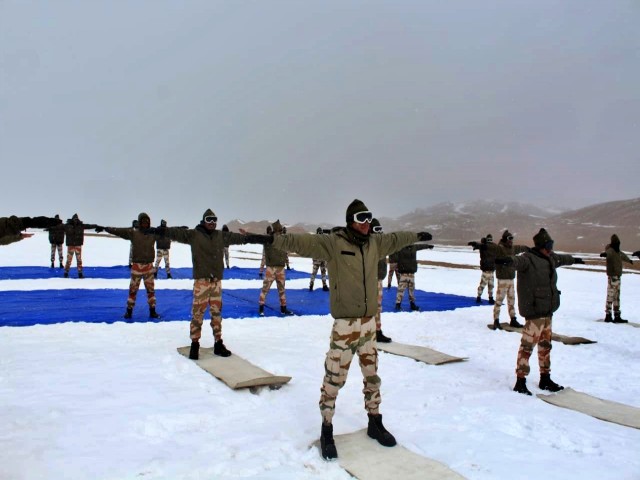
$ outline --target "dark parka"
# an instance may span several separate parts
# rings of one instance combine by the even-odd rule
[[[265,245],[264,247],[265,265],[268,267],[284,267],[288,259],[287,252],[276,248],[272,245]]]
[[[474,247],[478,249],[480,253],[480,269],[484,272],[494,272],[496,269],[496,265],[495,260],[498,254],[499,250],[498,246],[491,242],[487,242],[485,237],[480,243],[473,243]]]
[[[245,244],[245,236],[242,234],[217,230],[208,231],[202,223],[194,229],[186,229],[179,227],[170,227],[166,229],[165,235],[171,239],[191,246],[193,269],[192,275],[194,279],[213,279],[222,280],[224,269],[224,247],[231,245]]]
[[[0,245],[7,245],[22,240],[21,231],[25,229],[20,218],[16,216],[9,217],[0,217]]]
[[[606,258],[606,268],[607,276],[612,277],[620,277],[623,272],[623,261],[632,264],[632,260],[622,251],[617,251],[613,247],[609,246],[605,249],[604,255]]]
[[[513,245],[509,246],[505,240],[501,239],[498,245],[492,244],[487,244],[487,251],[493,251],[494,259],[494,263],[496,257],[502,257],[518,255],[518,254],[529,251],[529,247],[521,245]],[[508,265],[496,265],[496,276],[498,279],[507,280],[515,279],[516,273],[515,267],[512,264]]]
[[[330,311],[333,318],[357,318],[376,315],[377,309],[377,300],[378,264],[380,259],[408,245],[418,241],[418,234],[410,232],[383,233],[370,235],[363,241],[359,241],[348,229],[343,227],[328,235],[306,234],[288,234],[276,236],[273,243],[275,247],[284,251],[295,252],[305,257],[326,260],[330,279]]]
[[[397,252],[397,271],[402,274],[416,273],[418,269],[417,256],[417,251],[427,249],[432,246],[424,244],[422,245],[418,244],[416,245],[412,245],[406,246]]]
[[[556,269],[561,266],[574,264],[574,258],[569,255],[561,255],[553,253],[548,257],[544,255],[535,247],[521,255],[512,257],[512,268],[517,271],[517,284],[518,306],[520,315],[528,320],[551,316],[560,307],[560,292],[557,288],[557,274]]]
[[[63,245],[65,238],[65,226],[62,224],[56,226],[48,228],[48,236],[50,244],[55,245]]]
[[[132,263],[146,264],[153,263],[155,256],[155,251],[154,247],[156,240],[156,235],[145,233],[138,228],[122,228],[106,227],[105,230],[109,233],[124,239],[131,241],[132,251]]]
[[[84,230],[89,229],[93,229],[98,226],[94,224],[85,224],[77,218],[76,214],[72,219],[68,219],[65,225],[66,246],[70,247],[82,246],[84,242]]]

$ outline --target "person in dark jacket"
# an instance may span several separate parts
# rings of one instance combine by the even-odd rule
[[[415,304],[415,274],[418,268],[417,257],[417,251],[427,249],[432,249],[434,245],[422,244],[413,244],[405,247],[396,253],[398,258],[397,268],[399,275],[398,287],[396,297],[395,311],[401,311],[401,304],[405,290],[408,289],[411,310],[418,311],[421,309]]]
[[[137,294],[141,281],[143,282],[147,293],[147,300],[149,308],[149,317],[157,319],[161,317],[156,311],[156,303],[154,279],[154,268],[153,264],[154,254],[154,245],[156,241],[156,237],[151,234],[152,230],[150,227],[151,220],[148,214],[143,212],[138,215],[138,228],[119,228],[98,226],[96,229],[97,232],[105,231],[111,234],[131,242],[132,252],[131,274],[126,310],[124,316],[125,319],[131,319],[135,305]]]
[[[65,233],[67,252],[66,262],[64,272],[64,277],[68,278],[73,256],[75,255],[77,264],[78,274],[78,278],[84,278],[83,272],[82,249],[84,242],[84,231],[88,229],[94,229],[99,226],[95,224],[84,224],[79,218],[76,212],[71,219],[68,219],[65,225]]]
[[[472,246],[474,250],[478,249],[480,253],[480,261],[481,277],[477,292],[476,303],[480,304],[482,293],[486,285],[490,305],[496,304],[493,297],[495,273],[496,266],[495,261],[497,249],[493,242],[493,238],[491,234],[489,234],[483,237],[479,243],[474,241],[468,242],[468,245]]]
[[[166,275],[168,279],[172,279],[169,254],[171,245],[171,239],[165,236],[157,236],[156,241],[156,258],[154,268],[154,278],[157,279],[158,271],[161,261],[164,259]],[[162,219],[160,225],[161,228],[166,228],[167,224],[166,220]]]
[[[560,307],[560,293],[557,288],[557,268],[561,266],[583,263],[582,259],[566,255],[560,255],[553,252],[554,242],[547,231],[543,227],[533,238],[535,247],[519,256],[500,257],[496,258],[496,265],[508,265],[514,268],[517,272],[518,307],[520,315],[526,319],[516,362],[516,372],[517,380],[513,390],[521,394],[532,395],[526,385],[526,378],[530,372],[529,359],[537,344],[540,375],[539,389],[556,392],[564,388],[550,379],[551,363],[550,359],[553,313]]]
[[[388,256],[388,278],[387,289],[391,289],[392,280],[395,273],[396,281],[399,282],[399,275],[397,269],[397,251]]]
[[[497,285],[495,301],[493,310],[494,330],[501,330],[499,319],[501,306],[506,296],[511,327],[520,328],[523,326],[517,320],[515,310],[515,281],[516,273],[514,268],[510,265],[500,265],[496,264],[496,269]],[[505,229],[499,242],[496,256],[502,257],[516,255],[520,253],[528,251],[528,247],[523,245],[513,245],[514,234]]]
[[[330,310],[334,320],[330,341],[330,346],[325,359],[325,371],[319,404],[322,417],[320,444],[322,457],[329,460],[338,456],[333,436],[332,420],[338,393],[346,381],[348,372],[353,356],[357,353],[364,380],[363,394],[369,421],[366,434],[385,446],[395,446],[396,440],[383,425],[379,407],[381,400],[374,318],[377,308],[378,261],[387,255],[417,241],[431,240],[431,235],[427,233],[400,232],[371,235],[370,226],[373,216],[361,200],[355,199],[348,207],[346,213],[346,227],[337,228],[327,235],[305,234],[290,234],[275,236],[262,236],[280,250],[294,252],[302,256],[327,260],[330,282]]]
[[[375,316],[376,326],[376,341],[380,343],[389,343],[393,340],[383,334],[381,324],[382,301],[383,295],[383,282],[387,274],[387,263],[386,258],[381,258],[378,263],[378,283],[377,300],[378,308]],[[383,234],[383,229],[377,218],[373,218],[371,224],[371,230],[372,234]]]
[[[599,256],[606,258],[606,271],[608,280],[604,321],[608,323],[628,323],[628,321],[621,318],[620,301],[621,277],[623,270],[623,262],[633,264],[633,262],[620,248],[621,243],[618,235],[614,233],[611,237],[610,242]],[[612,308],[614,316],[612,316]]]
[[[133,258],[133,243],[131,243],[130,246],[129,256],[128,267],[130,269],[132,268]],[[131,227],[134,229],[138,229],[139,227],[139,222],[137,219],[133,219]]]
[[[264,317],[264,308],[266,297],[274,280],[275,280],[279,296],[280,310],[282,315],[293,315],[293,312],[287,308],[286,295],[286,275],[285,266],[288,261],[288,257],[287,252],[274,247],[271,243],[264,246],[263,256],[266,267],[263,281],[263,285],[258,299],[259,309],[259,315]],[[271,226],[274,237],[282,235],[283,227],[277,219]]]
[[[30,237],[34,234],[21,233],[28,228],[40,228],[45,229],[53,227],[60,223],[59,219],[42,216],[36,217],[24,217],[10,216],[8,217],[0,217],[0,245],[7,245]]]
[[[326,261],[321,259],[312,259],[312,269],[310,279],[309,291],[313,291],[315,279],[319,269],[320,271],[323,291],[330,291],[327,284],[326,265]],[[331,232],[329,230],[325,231],[322,227],[317,227],[316,234],[320,235]]]
[[[229,247],[225,245],[224,250],[224,259],[225,265],[227,269],[230,268],[229,255]],[[225,232],[230,232],[229,228],[225,223],[222,227],[222,231]]]
[[[54,218],[59,221],[59,224],[54,226],[47,229],[49,233],[48,235],[51,248],[51,264],[50,268],[54,268],[55,260],[57,251],[58,255],[59,263],[60,268],[63,268],[63,247],[65,236],[65,228],[57,213]]]
[[[189,358],[195,360],[199,359],[199,352],[202,327],[204,315],[208,306],[210,311],[212,328],[214,337],[214,354],[218,356],[227,357],[232,354],[223,343],[222,334],[222,283],[224,271],[223,255],[225,246],[247,243],[245,237],[242,233],[227,232],[216,230],[218,217],[210,208],[204,212],[200,224],[193,229],[186,229],[179,227],[158,228],[158,233],[178,242],[190,245],[192,254],[194,286],[193,290],[192,317],[190,327],[191,344]]]

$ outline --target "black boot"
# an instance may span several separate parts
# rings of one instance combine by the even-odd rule
[[[64,278],[68,278],[69,276],[68,272],[66,270],[64,273]]]
[[[322,290],[325,291],[329,291],[329,289],[327,285],[325,284],[323,284]]]
[[[196,360],[200,359],[199,358],[199,351],[200,345],[198,341],[192,341],[189,354],[189,359]]]
[[[231,356],[231,352],[224,346],[222,339],[218,340],[214,343],[214,355],[220,356],[223,357],[227,357]]]
[[[158,277],[158,272],[156,272],[158,271],[154,272],[154,279],[157,279]]]
[[[494,319],[493,329],[496,330],[502,330],[502,328],[500,324],[499,319]]]
[[[63,267],[62,261],[59,265],[60,266],[58,267],[62,269]]]
[[[614,323],[628,323],[628,320],[623,319],[621,318],[621,314],[618,310],[617,312],[614,312],[613,324]]]
[[[608,323],[612,323],[613,321],[613,320],[612,316],[610,312],[607,312],[605,317],[604,322]]]
[[[396,303],[395,306],[395,311],[401,311],[401,305],[400,303]]]
[[[314,285],[312,284],[310,284],[309,289],[309,291],[313,291]]]
[[[552,392],[557,392],[564,389],[564,387],[559,385],[552,381],[549,374],[541,374],[540,376],[539,389],[546,390]]]
[[[167,273],[167,279],[171,279],[173,278],[171,274],[172,273]]]
[[[368,437],[375,439],[382,445],[388,447],[392,447],[396,445],[396,441],[393,435],[386,430],[382,422],[382,414],[368,414],[369,420],[367,431]]]
[[[131,307],[127,307],[124,316],[125,319],[130,319],[132,318],[132,314],[133,308]]]
[[[160,319],[161,318],[159,314],[156,312],[155,307],[150,307],[149,310],[149,314],[150,318]]]
[[[388,337],[383,334],[382,330],[377,330],[376,333],[376,341],[379,343],[389,343],[392,341],[391,338]]]
[[[414,302],[410,302],[410,307],[412,311],[419,311],[420,309]]]
[[[334,459],[338,457],[337,451],[333,437],[333,428],[332,424],[326,424],[322,422],[320,441],[322,458],[327,459]]]
[[[81,279],[85,278],[84,277],[83,273],[81,272],[78,273],[78,278]]]
[[[291,311],[287,309],[286,305],[282,305],[281,308],[281,313],[284,315],[290,316],[295,314]]]
[[[481,298],[482,297],[478,296],[476,298],[476,303],[479,304],[481,303]]]
[[[264,316],[264,305],[259,305],[259,316]]]
[[[51,264],[50,268],[54,268],[54,262],[51,262]]]
[[[524,377],[518,377],[515,385],[513,389],[513,391],[530,396],[533,394],[528,390],[528,389],[526,385],[526,378]]]
[[[510,326],[516,328],[523,328],[523,325],[518,322],[516,318],[517,317],[512,317],[510,322]]]
[[[489,305],[494,305],[495,303],[495,301],[493,297],[491,295],[489,298],[488,304],[489,302]]]

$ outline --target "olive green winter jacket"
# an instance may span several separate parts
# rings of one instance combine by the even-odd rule
[[[21,230],[24,230],[21,219],[15,216],[9,217],[0,217],[0,245],[6,245],[22,240]]]
[[[515,245],[509,246],[501,240],[498,245],[492,244],[486,244],[489,251],[495,250],[495,258],[516,255],[530,250],[527,246],[519,245]],[[502,265],[496,264],[496,278],[500,280],[510,280],[515,278],[516,274],[513,265]]]
[[[121,238],[131,241],[132,249],[132,253],[131,257],[133,263],[137,263],[144,264],[153,263],[155,256],[155,251],[154,247],[157,236],[151,234],[146,234],[136,228],[123,228],[105,227],[105,231]]]
[[[618,277],[622,275],[623,268],[622,261],[632,264],[632,260],[622,251],[617,251],[611,247],[609,247],[605,250],[606,262],[606,266],[607,276],[611,276]]]
[[[193,271],[192,275],[194,279],[213,279],[222,280],[224,269],[224,247],[231,245],[245,244],[245,237],[242,233],[226,232],[218,230],[208,231],[203,225],[199,225],[194,229],[187,229],[175,227],[166,228],[165,235],[174,240],[180,243],[189,244],[191,247],[193,267]]]
[[[557,275],[556,268],[561,266],[574,264],[574,258],[569,255],[561,255],[553,253],[548,257],[539,252],[535,247],[522,255],[510,257],[514,260],[512,266],[517,272],[517,283],[518,307],[520,315],[526,319],[533,319],[551,316],[560,307],[560,292],[557,288]]]
[[[275,237],[273,245],[281,250],[295,252],[305,257],[326,260],[330,281],[330,311],[333,318],[357,318],[376,315],[377,309],[378,264],[379,260],[389,254],[418,241],[417,233],[410,232],[400,232],[370,235],[363,244],[359,245],[345,227],[330,234],[325,235],[309,234],[286,234]]]

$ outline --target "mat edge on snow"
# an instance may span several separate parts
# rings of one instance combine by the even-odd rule
[[[559,334],[555,333],[552,333],[552,341],[558,341],[564,344],[569,345],[590,344],[594,344],[598,342],[583,337],[569,336]],[[521,333],[523,328],[513,327],[509,325],[511,324],[504,322],[506,323],[499,323],[503,330],[509,332]],[[496,330],[495,329],[493,324],[487,324],[487,327],[492,330]]]
[[[292,377],[275,375],[257,366],[245,359],[235,354],[228,357],[221,357],[213,354],[213,348],[199,348],[199,360],[191,360],[201,368],[223,382],[232,389],[250,388],[254,387],[269,386],[279,387],[289,382]],[[188,358],[191,346],[177,347],[177,352]]]
[[[567,387],[560,392],[549,394],[537,394],[537,397],[550,404],[582,413],[601,420],[633,428],[640,429],[640,408],[608,400],[601,399],[597,397]]]
[[[432,365],[438,365],[456,362],[466,361],[469,357],[460,357],[449,355],[427,347],[407,344],[396,342],[392,342],[388,343],[377,343],[377,349],[384,352],[413,359],[419,361]]]

